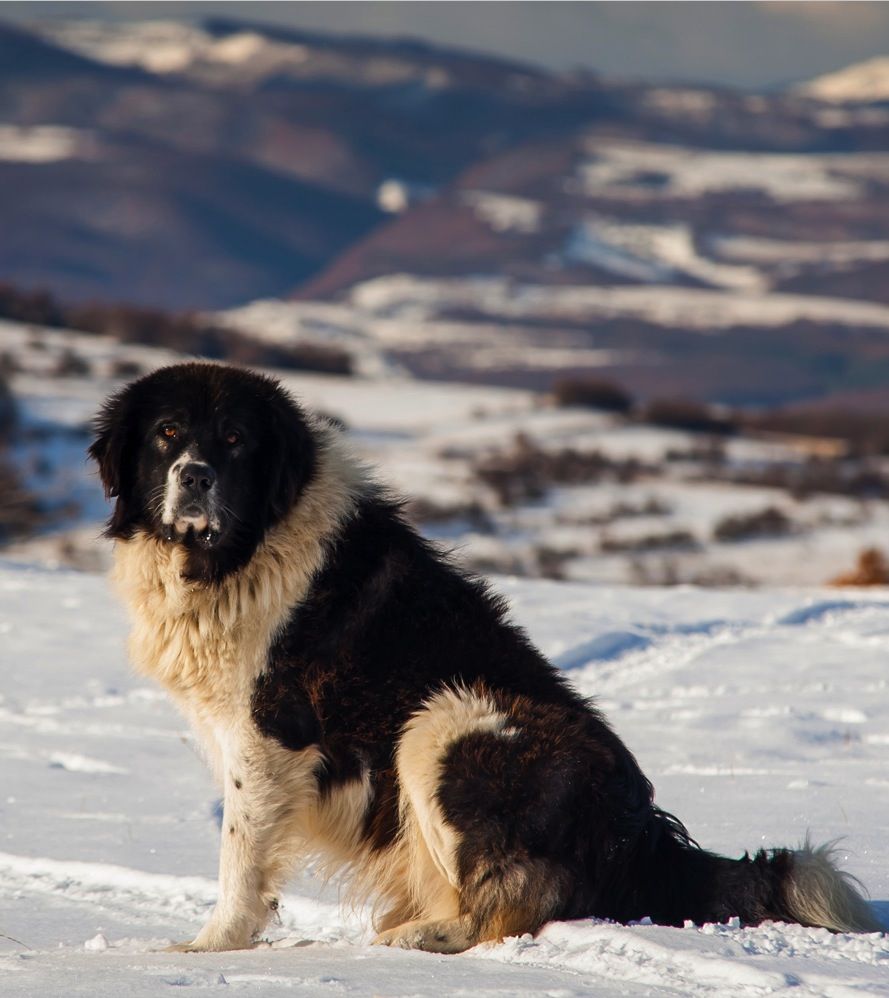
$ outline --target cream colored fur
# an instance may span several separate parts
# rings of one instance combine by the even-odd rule
[[[480,731],[496,733],[506,728],[509,719],[497,710],[489,698],[465,689],[445,689],[429,699],[407,724],[400,740],[397,755],[397,769],[402,793],[400,801],[402,826],[415,824],[438,872],[455,889],[459,884],[456,861],[456,851],[459,841],[457,831],[446,822],[436,801],[441,772],[442,759],[450,745],[465,735]]]
[[[390,912],[380,925],[381,932],[375,941],[379,944],[428,949],[438,952],[459,952],[473,944],[465,919],[460,918],[459,888],[460,880],[457,864],[457,852],[460,842],[458,831],[445,820],[437,801],[443,759],[449,747],[459,739],[475,732],[503,733],[508,737],[508,719],[485,694],[463,688],[447,688],[430,697],[406,725],[398,746],[396,761],[400,792],[400,817],[401,831],[397,853],[404,871],[400,886],[405,898],[398,911]]]
[[[224,815],[221,841],[219,897],[213,916],[195,940],[179,948],[219,950],[247,946],[266,923],[274,896],[297,858],[320,837],[347,855],[353,852],[369,794],[367,782],[348,786],[319,803],[315,776],[322,760],[316,747],[294,754],[261,734],[251,720],[250,700],[255,681],[266,664],[269,647],[307,591],[311,580],[324,561],[325,543],[337,534],[352,512],[364,486],[364,474],[330,429],[315,426],[319,452],[317,473],[288,517],[269,532],[248,564],[216,586],[207,586],[184,579],[186,550],[141,533],[116,543],[112,576],[132,615],[130,650],[137,669],[162,683],[191,722],[224,793]]]
[[[877,921],[869,904],[857,888],[855,878],[837,868],[834,862],[835,843],[829,843],[814,848],[807,839],[799,849],[793,853],[792,873],[784,885],[784,900],[793,916],[802,924],[825,927],[840,932],[880,932],[884,927]]]

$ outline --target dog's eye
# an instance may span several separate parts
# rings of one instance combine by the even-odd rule
[[[165,438],[171,440],[178,438],[179,432],[178,427],[173,424],[163,424],[160,428],[160,434]]]
[[[230,446],[235,446],[241,442],[241,434],[233,430],[227,432],[225,435],[225,442]]]

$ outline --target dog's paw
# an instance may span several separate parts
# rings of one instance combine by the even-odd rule
[[[254,944],[252,940],[245,941],[217,936],[203,939],[199,936],[191,941],[176,943],[162,948],[158,952],[180,953],[220,952],[253,948]]]
[[[201,947],[197,946],[194,940],[189,942],[185,942],[175,943],[161,948],[156,952],[176,953],[201,952]]]
[[[414,949],[443,954],[461,953],[475,945],[475,940],[471,938],[464,920],[458,919],[408,922],[380,933],[373,941],[373,945],[383,945],[397,948]]]

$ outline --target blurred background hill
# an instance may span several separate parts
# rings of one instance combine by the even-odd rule
[[[80,454],[88,398],[163,358],[194,354],[405,388],[417,379],[513,389],[512,402],[530,421],[504,421],[499,443],[424,443],[429,461],[449,452],[474,487],[445,503],[431,486],[417,507],[428,521],[469,517],[459,535],[517,536],[537,553],[478,556],[477,564],[528,571],[596,574],[609,557],[625,566],[608,577],[753,579],[753,565],[677,569],[732,533],[713,522],[700,537],[649,484],[659,477],[759,492],[754,513],[779,509],[750,530],[799,546],[825,518],[865,524],[886,501],[889,393],[889,57],[889,8],[884,4],[164,4],[6,4],[0,34],[0,359],[10,393],[6,466],[26,468],[10,494],[28,536],[41,508],[56,530],[94,517],[66,487],[40,480]],[[527,541],[532,527],[503,510],[552,504],[552,489],[597,487],[603,479],[634,488],[608,506],[647,509],[639,538],[585,537]],[[849,493],[855,508],[803,516],[777,500]],[[41,382],[50,376],[58,398],[70,389],[83,403],[50,416]],[[571,433],[538,416],[552,406],[576,413]],[[614,430],[646,443],[621,452]],[[673,567],[645,567],[650,550]],[[347,418],[361,437],[362,412]]]

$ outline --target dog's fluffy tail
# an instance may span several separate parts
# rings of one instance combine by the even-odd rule
[[[835,842],[813,847],[808,839],[797,849],[760,850],[752,858],[747,854],[737,861],[702,850],[690,839],[680,823],[664,812],[656,812],[649,836],[641,866],[648,866],[646,881],[651,888],[647,898],[636,898],[649,906],[652,920],[667,924],[722,922],[737,916],[744,925],[755,925],[767,920],[791,922],[843,932],[878,932],[883,930],[856,879],[835,865]]]
[[[819,926],[840,932],[875,932],[883,929],[861,891],[859,882],[849,874],[839,869],[833,861],[836,853],[835,842],[813,847],[807,838],[798,851],[774,850],[771,861],[775,863],[775,857],[783,854],[789,857],[787,874],[779,881],[781,901],[791,920],[804,925]]]

